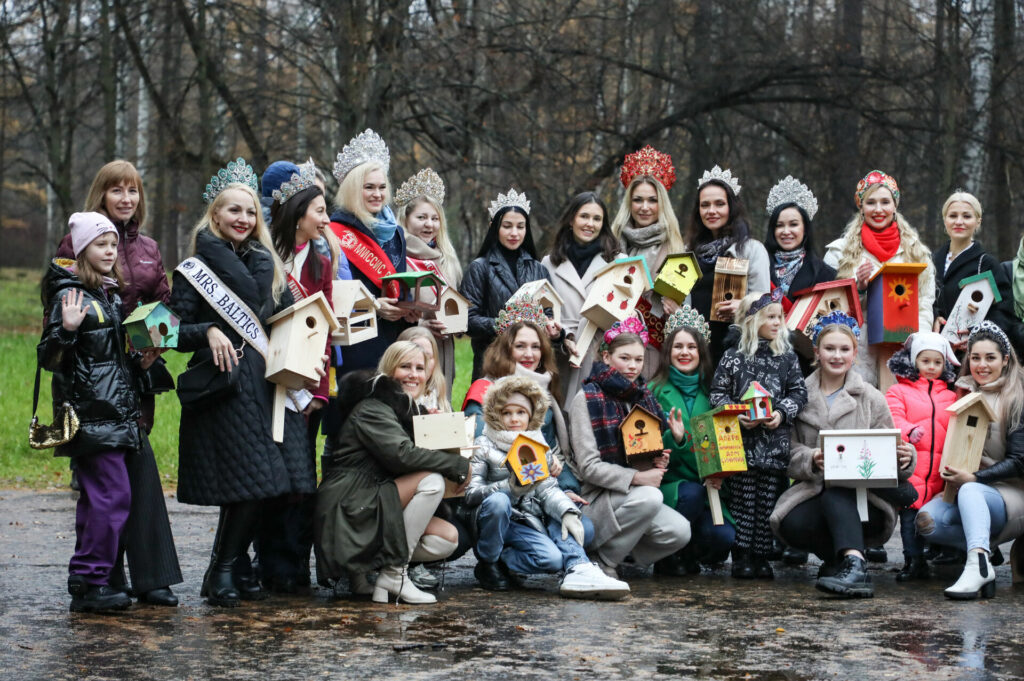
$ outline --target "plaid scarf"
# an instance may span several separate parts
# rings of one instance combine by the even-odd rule
[[[619,427],[632,408],[638,404],[659,417],[663,431],[669,427],[661,406],[646,385],[642,376],[631,382],[614,369],[599,361],[595,361],[590,377],[584,382],[583,387],[591,423],[601,458],[605,462],[626,466],[627,462]]]

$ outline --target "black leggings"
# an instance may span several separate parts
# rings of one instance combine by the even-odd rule
[[[869,503],[868,508],[868,522],[861,523],[857,509],[855,489],[832,487],[824,489],[822,493],[797,505],[783,520],[779,528],[779,536],[787,545],[800,550],[810,551],[826,562],[834,562],[839,556],[840,552],[853,549],[863,553],[865,548],[864,535],[879,535],[884,528],[885,516],[881,509]]]

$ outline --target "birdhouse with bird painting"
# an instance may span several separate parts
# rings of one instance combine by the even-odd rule
[[[947,429],[942,454],[942,465],[973,473],[978,471],[990,424],[996,420],[996,415],[981,392],[971,392],[946,408],[951,415]],[[943,494],[943,500],[950,504],[955,502],[959,485],[947,482]]]
[[[635,405],[625,417],[619,426],[628,463],[641,458],[652,458],[662,453],[664,449],[660,417],[639,405]]]
[[[431,271],[407,271],[382,277],[383,287],[388,283],[396,284],[399,292],[394,306],[403,309],[413,309],[423,311],[434,311],[438,310],[437,293],[446,285],[442,278]],[[425,289],[433,289],[434,295],[427,295]]]
[[[711,302],[712,318],[717,318],[717,308],[722,303],[741,299],[747,294],[747,281],[749,265],[749,260],[736,258],[720,257],[716,260],[715,273]]]
[[[468,329],[468,311],[470,301],[453,287],[447,286],[442,290],[437,299],[437,311],[427,312],[423,315],[428,319],[434,319],[441,322],[445,325],[445,334],[452,334],[465,333]]]
[[[552,321],[560,325],[561,321],[562,310],[564,303],[562,298],[555,290],[550,281],[546,279],[541,279],[523,284],[509,299],[517,299],[525,295],[543,308]]]
[[[752,422],[760,422],[770,420],[772,412],[772,396],[758,381],[752,381],[746,391],[741,397],[741,402],[747,406],[747,414]]]
[[[885,263],[870,277],[866,298],[868,343],[872,345],[883,343],[902,343],[912,334],[919,330],[919,276],[928,266],[924,263]]]
[[[332,336],[332,345],[349,346],[377,337],[377,312],[378,306],[373,296],[361,281],[355,280],[334,280],[333,285],[333,308],[340,327]]]
[[[697,282],[703,276],[695,255],[689,252],[668,255],[654,283],[654,292],[681,304]]]
[[[690,436],[693,441],[693,449],[696,459],[698,474],[702,479],[711,478],[722,478],[748,470],[738,416],[749,409],[745,404],[725,404],[693,417],[691,421],[691,429]],[[708,501],[714,525],[723,525],[725,521],[718,490],[709,485],[707,489]]]
[[[178,343],[178,335],[180,320],[165,303],[158,301],[136,307],[123,323],[132,346],[135,350],[142,350],[148,348],[176,348]]]
[[[819,447],[822,451],[824,460],[823,475],[826,485],[855,488],[858,512],[862,522],[868,521],[867,496],[865,491],[869,488],[885,488],[898,486],[898,457],[897,448],[902,439],[899,429],[871,429],[867,430],[823,430],[819,432]]]
[[[943,326],[941,333],[951,344],[966,340],[970,328],[984,320],[993,304],[1002,301],[992,270],[988,270],[962,279],[959,283],[960,293]]]
[[[644,258],[638,256],[617,259],[596,272],[589,292],[581,308],[581,321],[575,341],[577,347],[583,349],[588,347],[599,329],[608,330],[616,321],[621,321],[630,316],[637,307],[643,293],[654,286]],[[570,363],[578,368],[583,358],[581,353],[570,358]]]
[[[513,441],[509,449],[505,464],[512,476],[523,486],[544,480],[550,476],[547,460],[547,453],[549,449],[543,442],[539,442],[525,435],[519,435]]]

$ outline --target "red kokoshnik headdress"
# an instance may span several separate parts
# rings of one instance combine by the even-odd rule
[[[648,145],[640,150],[626,156],[620,174],[620,180],[623,186],[627,188],[634,178],[641,175],[648,175],[653,177],[657,180],[668,190],[672,187],[676,179],[675,171],[670,155],[655,150],[652,146]]]

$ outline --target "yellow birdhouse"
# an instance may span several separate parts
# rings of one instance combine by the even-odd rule
[[[333,309],[341,328],[332,335],[332,345],[350,346],[376,337],[378,333],[376,311],[378,306],[373,296],[359,280],[334,280],[333,285]]]
[[[639,405],[635,405],[627,415],[619,427],[621,432],[625,451],[628,463],[638,458],[655,456],[661,454],[664,448],[663,443],[660,417]]]
[[[581,308],[581,323],[577,331],[576,342],[577,347],[584,349],[588,347],[598,329],[608,329],[617,321],[623,320],[633,313],[642,294],[654,286],[644,258],[638,256],[616,259],[596,272],[589,292]],[[581,354],[570,358],[570,363],[578,368],[583,358]]]
[[[733,474],[747,471],[747,465],[738,416],[748,410],[747,406],[742,404],[725,404],[691,418],[691,434],[698,473],[701,478],[723,478]],[[709,484],[706,490],[714,525],[723,525],[725,521],[718,490]]]
[[[712,317],[717,319],[717,308],[721,303],[741,299],[747,294],[747,280],[749,265],[749,260],[736,258],[719,257],[716,262],[712,296],[711,303]]]
[[[943,466],[947,466],[973,473],[978,471],[990,424],[997,418],[981,392],[971,392],[945,409],[952,414],[947,428],[941,462]],[[943,501],[951,504],[955,502],[959,486],[947,482],[943,492]]]
[[[505,462],[506,467],[517,480],[520,485],[528,485],[550,477],[547,459],[547,453],[549,449],[545,444],[532,439],[524,435],[519,435],[511,444]]]
[[[301,389],[309,381],[320,381],[316,370],[323,367],[322,360],[330,333],[340,327],[323,293],[317,292],[269,318],[268,323],[271,327],[269,348],[266,359],[266,380],[293,389]]]
[[[548,279],[541,279],[523,284],[510,298],[510,300],[518,299],[524,295],[528,296],[532,301],[541,305],[545,312],[550,311],[550,317],[556,324],[561,324],[561,315],[564,302]]]
[[[695,255],[689,252],[672,254],[667,257],[654,283],[654,291],[681,304],[697,282],[703,276]]]
[[[439,307],[436,311],[426,313],[425,317],[435,319],[445,324],[445,333],[450,334],[465,333],[468,329],[468,318],[469,300],[452,287],[448,286],[439,294],[437,302]]]

